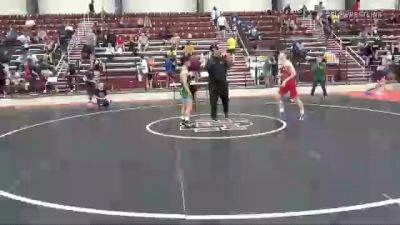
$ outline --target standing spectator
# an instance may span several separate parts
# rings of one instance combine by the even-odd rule
[[[186,56],[190,56],[194,55],[195,50],[194,47],[190,41],[187,41],[187,42],[184,48],[184,55]]]
[[[315,90],[318,84],[320,84],[323,91],[323,96],[326,97],[327,97],[326,84],[326,63],[325,59],[319,58],[318,58],[316,63],[314,64],[312,68],[313,76],[313,83],[311,92],[311,96],[314,96]]]
[[[214,26],[217,27],[217,20],[220,15],[220,13],[218,9],[214,6],[212,11],[211,13],[211,17],[214,23]]]
[[[146,15],[144,18],[143,25],[145,28],[151,28],[152,26],[152,22],[149,16]]]
[[[72,64],[69,64],[68,68],[67,81],[68,86],[71,93],[73,93],[76,89],[75,85],[76,83],[76,65]]]
[[[149,45],[149,41],[147,36],[143,33],[141,33],[141,34],[138,41],[139,43],[138,42],[138,47],[140,52],[145,52],[147,49]]]
[[[89,3],[89,14],[92,15],[95,13],[94,4],[94,0],[90,0],[92,1]]]
[[[8,78],[8,71],[7,71],[5,66],[4,65],[0,63],[0,94],[4,95],[3,96],[4,99],[7,93],[6,83]]]
[[[170,82],[175,83],[174,79],[175,71],[175,66],[172,59],[167,55],[164,57],[166,58],[165,63],[165,68],[168,78],[167,76],[168,82],[167,80],[169,86]]]
[[[360,10],[360,0],[355,0],[357,1],[353,4],[352,9],[353,12],[359,12]]]
[[[96,86],[96,82],[94,73],[94,69],[92,66],[86,73],[83,79],[84,79],[85,85],[86,85],[86,89],[88,97],[88,103],[92,103],[93,97],[95,93]]]
[[[147,81],[147,77],[149,72],[149,66],[147,61],[143,54],[142,56],[141,54],[140,58],[140,62],[137,68],[138,74],[138,80],[140,83],[143,79],[144,76],[146,80]],[[147,87],[147,83],[146,81],[146,89]]]
[[[175,33],[173,37],[171,39],[171,47],[175,49],[176,50],[178,50],[180,42],[180,37],[178,33]]]
[[[226,35],[226,29],[230,26],[228,26],[226,18],[222,14],[218,17],[217,22],[219,30],[220,31],[222,31],[223,37],[224,39]]]
[[[273,57],[268,57],[270,58],[265,59],[265,61],[263,65],[263,75],[266,87],[271,87],[273,86],[272,77],[272,68],[271,59],[273,59]]]
[[[120,53],[125,52],[125,41],[122,35],[119,35],[116,42],[116,49],[117,53]]]
[[[370,65],[371,60],[372,60],[374,55],[374,51],[372,45],[369,43],[367,43],[363,50],[363,56],[362,56],[365,61],[365,65],[366,67]]]
[[[284,9],[283,13],[287,15],[291,13],[291,8],[290,4],[287,4],[285,8]]]
[[[227,52],[231,55],[232,59],[233,64],[235,61],[235,53],[237,42],[234,35],[232,35],[227,41],[227,42],[228,47]]]

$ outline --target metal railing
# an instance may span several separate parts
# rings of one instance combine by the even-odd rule
[[[348,46],[347,45],[346,50],[349,54],[351,58],[352,57],[354,61],[356,61],[358,65],[364,69],[365,69],[366,65],[366,63],[364,59],[358,54],[354,51],[352,47],[356,47],[354,46]]]

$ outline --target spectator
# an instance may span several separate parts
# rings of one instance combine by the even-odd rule
[[[102,30],[100,26],[99,26],[97,22],[95,22],[92,27],[92,32],[96,34],[96,36],[100,36],[102,32]]]
[[[17,39],[19,41],[23,44],[21,45],[30,44],[31,41],[29,36],[24,34],[22,34],[18,36]]]
[[[0,95],[1,93],[4,99],[7,93],[6,83],[8,78],[8,74],[9,74],[6,68],[3,64],[0,64]]]
[[[226,29],[229,27],[226,19],[225,16],[223,16],[222,14],[218,17],[217,22],[219,30],[220,31],[222,31],[223,37],[224,39],[226,35]]]
[[[126,26],[124,20],[124,19],[125,18],[121,17],[118,22],[118,27],[121,28],[125,28]]]
[[[131,53],[132,51],[132,54],[136,56],[137,54],[137,43],[135,39],[138,39],[133,36],[130,36],[130,39],[128,45],[128,49]]]
[[[326,97],[327,97],[327,93],[325,85],[326,83],[326,71],[327,73],[326,63],[325,59],[323,59],[319,57],[317,60],[317,62],[313,65],[312,69],[313,75],[313,83],[311,92],[311,96],[314,96],[315,90],[318,84],[320,84],[323,91],[323,96]]]
[[[173,48],[171,47],[169,51],[167,53],[168,57],[170,57],[174,62],[176,59],[177,55],[177,51]]]
[[[6,37],[7,41],[12,41],[10,42],[17,40],[18,34],[11,26],[10,29],[7,34]]]
[[[111,100],[108,100],[107,97],[107,89],[106,91],[104,83],[99,83],[97,89],[96,87],[95,94],[96,98],[98,107],[107,107],[111,104]]]
[[[96,82],[94,74],[94,69],[92,66],[85,74],[83,79],[85,83],[86,87],[86,89],[88,97],[88,103],[92,103],[93,97],[95,93],[96,86]]]
[[[144,76],[146,80],[147,81],[147,77],[149,72],[149,66],[147,61],[143,55],[141,55],[140,58],[140,62],[138,66],[137,65],[138,76],[138,80],[140,83],[143,79]],[[146,81],[146,89],[147,87],[147,83]]]
[[[141,34],[138,41],[138,47],[140,52],[145,52],[147,49],[149,45],[149,41],[147,36],[143,33],[141,33]]]
[[[212,11],[211,13],[211,17],[214,23],[215,27],[217,27],[217,20],[220,15],[220,11],[214,6]]]
[[[175,33],[173,37],[171,39],[171,47],[175,49],[176,50],[178,50],[180,42],[180,37],[178,33]]]
[[[352,12],[359,12],[360,10],[360,0],[355,0],[357,1],[353,4],[352,8]]]
[[[115,33],[111,31],[107,36],[107,43],[111,43],[111,44],[115,49],[116,45],[116,40],[117,38],[115,34],[113,34]]]
[[[36,55],[32,54],[29,50],[29,46],[28,45],[24,45],[22,56],[21,54],[17,59],[17,61],[22,62],[20,63],[25,64],[28,59],[31,59],[33,64],[36,64],[38,61],[38,57],[37,59]]]
[[[43,63],[50,66],[50,65],[54,65],[53,62],[53,56],[51,51],[49,50],[45,50],[45,52],[42,59],[42,63]]]
[[[138,28],[143,28],[144,26],[144,19],[140,17],[139,17],[137,21],[137,24]]]
[[[384,54],[382,57],[382,66],[384,66],[385,67],[393,64],[393,56],[391,52],[392,51],[387,51],[385,56]]]
[[[94,4],[94,0],[90,0],[92,1],[89,3],[89,14],[91,15],[95,13]]]
[[[68,86],[71,93],[73,93],[76,89],[76,85],[75,87],[76,81],[76,68],[77,66],[73,64],[69,64],[68,66],[67,81]]]
[[[227,51],[231,56],[232,58],[232,63],[236,62],[235,61],[235,53],[237,42],[234,35],[232,35],[227,41],[228,48]]]
[[[90,32],[88,38],[88,42],[87,42],[91,49],[91,54],[94,54],[95,53],[95,49],[97,45],[97,38],[95,34],[96,33]]]
[[[184,48],[184,55],[186,56],[190,56],[194,55],[195,49],[191,42],[189,41],[188,40]]]
[[[362,56],[365,61],[365,66],[369,66],[371,61],[373,58],[374,54],[373,47],[369,43],[367,44],[366,45],[363,50],[363,54]]]
[[[291,8],[290,4],[287,4],[287,5],[284,9],[283,13],[287,15],[291,13]]]
[[[159,38],[163,40],[164,44],[165,45],[172,36],[170,31],[169,28],[170,27],[166,27],[165,29],[162,28],[160,29]]]
[[[212,43],[214,44],[210,45],[209,50],[210,50],[209,53],[209,57],[207,58],[211,58],[211,56],[213,56],[215,51],[220,49],[219,48],[219,47],[217,43]]]
[[[272,70],[271,59],[274,57],[268,57],[270,58],[266,58],[263,65],[263,75],[266,87],[271,87],[273,86],[272,79]]]
[[[118,36],[116,43],[116,51],[119,53],[125,52],[125,41],[122,35]]]
[[[168,78],[168,86],[171,82],[174,83],[175,83],[174,79],[175,71],[175,66],[173,62],[175,60],[171,59],[167,54],[165,57],[166,58],[165,63],[165,68]]]
[[[25,76],[26,86],[25,85],[27,91],[28,90],[35,92],[36,94],[38,90],[38,82],[37,82],[39,79],[40,78],[33,60],[30,58],[29,57],[24,65]]]
[[[152,27],[152,23],[150,17],[146,15],[144,18],[143,22],[143,26],[146,28],[151,28]]]
[[[115,48],[110,44],[112,43],[109,43],[107,48],[106,49],[105,54],[106,54],[108,59],[112,59],[115,55]]]

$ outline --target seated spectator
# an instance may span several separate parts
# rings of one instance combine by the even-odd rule
[[[40,78],[38,71],[37,73],[37,68],[35,64],[31,58],[28,58],[25,64],[24,63],[25,79],[26,83],[25,88],[27,90],[33,91],[33,92],[37,93],[38,89],[38,81]]]
[[[364,47],[363,51],[362,56],[365,61],[365,66],[369,66],[371,61],[373,58],[374,54],[373,47],[369,43]]]
[[[48,65],[54,65],[53,62],[53,56],[51,51],[49,50],[45,50],[45,52],[42,59],[42,62]]]
[[[166,45],[168,41],[168,40],[172,38],[172,35],[169,29],[169,27],[167,27],[164,29],[162,28],[160,29],[159,38],[163,40],[164,41],[164,45]]]
[[[186,56],[190,56],[194,55],[195,49],[191,42],[189,41],[188,40],[184,48],[184,55]]]
[[[88,45],[86,43],[83,47],[82,52],[82,58],[85,59],[90,59],[92,52],[92,48]]]
[[[146,28],[151,28],[152,27],[152,23],[150,17],[146,15],[144,18],[143,22],[143,26]]]
[[[180,43],[180,37],[178,33],[175,33],[173,37],[171,39],[171,47],[175,49],[176,50],[178,50]]]
[[[212,43],[214,44],[210,45],[209,50],[209,57],[210,59],[213,54],[214,56],[214,51],[217,50],[219,50],[219,47],[217,43]]]
[[[76,77],[77,73],[76,69],[78,66],[73,64],[69,64],[68,66],[67,81],[68,86],[71,93],[75,91],[76,89]]]
[[[397,17],[394,15],[392,15],[387,21],[388,23],[393,24],[397,24],[398,22]]]
[[[144,19],[140,17],[139,17],[137,21],[137,24],[138,28],[143,28],[144,26]]]
[[[177,56],[177,51],[173,48],[171,47],[167,54],[168,56],[169,57],[175,61]]]
[[[100,107],[107,107],[111,104],[111,100],[108,100],[107,97],[107,89],[106,91],[104,83],[99,83],[98,86],[95,91],[96,101],[97,99],[97,105]]]
[[[28,28],[32,29],[36,24],[37,23],[33,20],[28,20],[25,22],[25,26]]]
[[[24,45],[24,48],[22,53],[16,60],[22,63],[23,64],[27,62],[29,60],[31,60],[32,64],[36,64],[38,61],[38,59],[36,55],[31,53],[29,50],[29,46],[28,45]]]
[[[392,56],[391,51],[387,51],[385,56],[384,54],[382,57],[382,66],[388,66],[393,64],[393,54]]]
[[[118,36],[116,43],[116,51],[119,53],[125,52],[125,41],[122,35]]]
[[[190,64],[189,71],[191,71],[195,79],[196,82],[200,76],[201,68],[201,62],[199,57],[197,56],[192,55],[190,58]]]
[[[143,33],[142,32],[138,40],[138,47],[140,52],[145,52],[147,49],[149,45],[149,40],[147,36]]]
[[[39,43],[44,43],[47,37],[47,35],[46,31],[42,30],[39,30],[37,35]]]
[[[172,59],[167,55],[164,57],[166,58],[165,63],[165,68],[168,78],[168,84],[173,83],[175,83],[174,78],[175,73],[175,69],[174,60]]]
[[[100,36],[102,32],[102,30],[100,26],[99,26],[97,22],[95,22],[92,27],[92,32],[96,34],[96,36]]]
[[[131,53],[132,51],[132,54],[136,56],[138,51],[137,46],[137,37],[131,36],[130,35],[130,39],[128,45],[128,49]]]
[[[118,27],[121,28],[125,28],[126,27],[125,22],[123,17],[121,17],[118,21]]]
[[[112,32],[108,33],[106,39],[107,37],[107,43],[112,43],[110,44],[114,47],[116,47],[116,40],[117,38],[114,32],[110,31]],[[108,47],[108,44],[107,45]]]
[[[115,55],[115,48],[111,45],[113,44],[109,43],[107,48],[106,49],[105,54],[106,54],[108,59],[112,59]]]
[[[30,38],[28,35],[22,34],[18,36],[17,39],[19,41],[23,44],[21,45],[30,44],[31,39]]]
[[[147,81],[147,78],[149,71],[149,67],[148,63],[146,59],[142,54],[140,57],[140,62],[138,66],[137,64],[138,77],[138,81],[141,83],[144,77]],[[147,87],[147,82],[146,83],[146,89]]]

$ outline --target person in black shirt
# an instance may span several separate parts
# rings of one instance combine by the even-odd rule
[[[94,74],[94,70],[92,66],[89,71],[85,74],[84,79],[86,86],[86,88],[89,100],[89,103],[92,103],[92,100],[95,93],[96,87],[96,83]]]
[[[4,98],[5,97],[6,91],[6,86],[7,74],[8,74],[5,67],[0,63],[0,94],[2,94]]]
[[[232,63],[227,57],[226,55],[222,55],[220,50],[214,50],[214,54],[208,61],[206,67],[205,67],[209,74],[209,88],[211,111],[211,117],[213,120],[217,120],[217,103],[219,98],[221,98],[224,110],[225,118],[228,118],[229,108],[229,94],[227,78],[227,71],[230,67]]]
[[[94,6],[94,0],[92,0],[89,5],[89,12],[90,14],[94,14],[95,13]]]
[[[108,100],[107,97],[107,91],[104,86],[104,83],[100,83],[99,82],[98,87],[95,91],[95,95],[97,100],[97,105],[100,107],[107,107],[111,104],[111,100]]]

